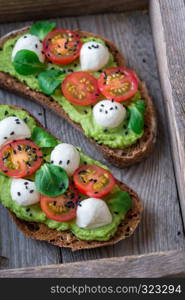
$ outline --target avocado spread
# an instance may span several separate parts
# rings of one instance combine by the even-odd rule
[[[69,102],[62,94],[60,88],[57,88],[51,96],[51,97],[60,104],[69,116],[71,120],[80,124],[82,127],[86,136],[94,139],[97,143],[106,145],[112,148],[121,148],[129,146],[135,143],[143,134],[143,129],[138,133],[134,131],[128,126],[129,120],[129,114],[127,109],[127,116],[124,122],[118,127],[111,129],[107,129],[97,124],[94,119],[91,106],[77,106]],[[0,71],[5,72],[18,79],[22,82],[29,86],[31,89],[42,92],[38,82],[38,76],[34,75],[26,75],[28,76],[21,75],[16,72],[12,63],[11,58],[12,50],[17,40],[20,36],[16,36],[18,37],[12,39],[8,39],[4,45],[3,49],[0,52]],[[46,64],[46,70],[54,69],[58,69],[64,71],[66,76],[71,72],[80,70],[80,64],[78,59],[72,63],[68,65],[59,66],[48,62]],[[112,54],[110,54],[110,58],[108,63],[105,68],[117,66]],[[105,43],[103,40],[92,37],[84,39],[83,38],[83,42],[87,42],[93,40],[98,42]],[[130,102],[135,106],[134,102],[141,98],[139,90],[135,95]],[[101,70],[98,72],[91,73],[97,78],[100,76]],[[138,114],[136,110],[136,118]],[[143,118],[143,115],[140,116]]]
[[[44,213],[41,209],[39,203],[27,207],[19,206],[11,197],[10,188],[12,179],[0,173],[0,200],[2,204],[16,214],[17,217],[27,221],[44,223],[50,228],[58,230],[70,230],[79,238],[85,240],[94,240],[105,241],[110,239],[115,233],[120,223],[129,209],[131,209],[131,198],[128,193],[123,191],[116,185],[109,195],[104,198],[108,206],[113,217],[112,223],[105,226],[100,227],[92,229],[84,229],[79,227],[75,224],[75,220],[68,222],[57,222],[53,220],[48,219]],[[0,105],[0,121],[8,117],[13,115],[18,117],[26,122],[32,133],[35,126],[35,120],[24,111],[22,110],[16,110],[7,105]],[[81,160],[81,164],[87,163],[91,164],[95,164],[105,168],[102,164],[92,159],[85,155],[80,151]],[[41,148],[43,153],[47,151],[46,148]],[[45,158],[49,160],[50,156],[47,152],[48,156]],[[53,148],[49,148],[50,154]]]

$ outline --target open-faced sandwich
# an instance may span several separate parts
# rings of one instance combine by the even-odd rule
[[[53,136],[42,127],[35,118],[22,108],[5,105],[0,105],[0,201],[9,211],[18,227],[28,236],[40,240],[44,240],[61,247],[68,247],[74,250],[104,246],[113,244],[131,235],[140,221],[142,210],[142,204],[136,193],[122,183],[115,179],[107,167],[87,156],[78,148],[62,142]]]
[[[138,162],[149,154],[155,141],[156,135],[156,121],[154,108],[144,83],[140,81],[135,72],[125,67],[124,59],[115,46],[109,41],[95,34],[77,30],[55,29],[55,23],[45,22],[37,22],[31,26],[10,33],[0,39],[0,86],[29,97],[52,110],[67,120],[93,142],[109,161],[120,168]]]

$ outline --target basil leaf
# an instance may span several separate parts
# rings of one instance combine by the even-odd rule
[[[39,193],[46,196],[52,197],[56,197],[64,193],[67,189],[69,184],[69,180],[66,172],[63,168],[47,163],[45,163],[36,173],[35,180],[36,188]]]
[[[35,142],[39,147],[44,148],[55,147],[58,143],[58,142],[55,137],[54,137],[43,129],[37,126],[36,125],[33,129],[31,138],[33,142]]]
[[[126,214],[128,210],[130,210],[132,206],[132,200],[130,196],[127,192],[123,191],[119,191],[113,196],[113,200],[109,202],[108,202],[110,207],[111,205],[111,210],[118,212],[121,214]]]
[[[139,100],[132,104],[128,107],[128,109],[130,114],[130,118],[128,124],[128,128],[130,129],[137,134],[141,134],[144,127],[144,119],[145,105],[145,101],[143,100]]]
[[[38,56],[33,51],[27,50],[21,50],[17,52],[14,59],[13,64],[16,71],[18,73],[22,75],[30,75],[40,71],[45,67],[39,60]]]
[[[38,37],[39,37],[40,40],[44,40],[45,36],[56,27],[56,23],[44,21],[41,21],[34,23],[31,27],[29,31],[29,33],[30,33]]]
[[[53,70],[48,70],[39,74],[38,78],[38,82],[41,89],[43,93],[48,94],[46,95],[51,95],[54,91],[61,83],[65,77],[67,75],[65,74],[59,70],[55,70],[57,69]]]

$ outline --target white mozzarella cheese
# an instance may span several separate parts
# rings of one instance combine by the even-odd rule
[[[40,201],[40,198],[38,192],[37,194],[35,183],[31,181],[24,179],[13,179],[11,185],[11,196],[12,200],[16,202],[18,205],[23,206],[27,206],[32,205]]]
[[[102,68],[108,63],[110,55],[108,50],[107,47],[100,43],[93,41],[88,42],[84,43],[80,51],[80,61],[81,69],[84,71],[96,71]]]
[[[24,35],[18,39],[13,49],[12,54],[12,61],[13,61],[15,56],[18,51],[23,50],[29,50],[34,52],[38,57],[40,61],[41,62],[43,63],[45,59],[45,57],[43,53],[43,46],[38,37],[30,34],[26,34]]]
[[[126,116],[126,111],[125,107],[121,104],[117,102],[113,102],[109,100],[104,100],[99,102],[94,106],[93,111],[93,115],[96,122],[98,124],[103,127],[109,128],[113,128],[117,127],[122,123]]]
[[[55,165],[59,166],[65,169],[68,175],[72,175],[77,168],[79,167],[80,161],[80,155],[79,153],[73,145],[65,143],[63,143],[56,146],[51,153],[51,163]]]
[[[0,122],[0,146],[7,142],[8,141],[19,139],[30,138],[31,136],[31,132],[29,128],[24,121],[19,118],[11,116],[7,118],[6,118],[1,121]]]
[[[112,216],[107,205],[103,200],[95,198],[89,198],[80,202],[80,205],[78,205],[77,210],[77,214],[76,223],[79,227],[84,228],[95,228],[99,227],[104,226],[111,223],[112,221]]]

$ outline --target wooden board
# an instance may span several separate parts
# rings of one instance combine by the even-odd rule
[[[53,265],[41,267],[41,266],[29,268],[25,268],[8,270],[4,270],[0,271],[0,278],[54,278],[102,278],[138,278],[171,277],[185,277],[185,251],[169,251],[167,252],[158,252],[144,255],[134,256],[127,256],[119,258],[115,258],[96,260],[89,261],[88,264],[85,262],[69,263],[61,265]]]
[[[3,208],[0,211],[0,254],[6,261],[6,268],[17,268],[31,266],[90,260],[98,258],[104,258],[119,257],[127,255],[135,255],[161,251],[185,249],[185,242],[181,215],[169,139],[168,127],[166,124],[166,116],[164,108],[164,102],[161,93],[157,70],[157,63],[155,57],[149,17],[148,13],[139,11],[126,13],[64,18],[60,19],[56,19],[58,25],[73,29],[77,27],[81,29],[98,33],[115,42],[120,49],[124,54],[128,62],[128,66],[137,70],[143,80],[147,83],[150,92],[153,98],[157,109],[159,129],[157,143],[153,154],[146,160],[139,164],[123,170],[120,170],[109,165],[117,178],[122,180],[138,192],[144,203],[144,212],[141,224],[133,236],[129,239],[121,242],[114,246],[91,250],[85,250],[72,253],[70,250],[57,248],[49,245],[43,242],[38,242],[30,240],[17,230]],[[44,110],[38,105],[23,98],[18,97],[4,91],[0,91],[0,102],[5,103],[21,105],[32,112],[53,133],[60,137],[67,142],[81,146],[86,153],[97,159],[105,163],[105,161],[100,153],[78,132],[58,117],[52,113]],[[22,23],[13,23],[0,26],[0,36],[16,28],[21,28],[30,22]],[[43,117],[37,114],[42,111]]]
[[[184,66],[185,62],[185,54],[184,50],[185,44],[185,2],[182,0],[177,1],[169,0],[158,0],[156,1],[151,1],[151,14],[152,26],[160,76],[168,119],[168,123],[170,130],[171,145],[176,178],[182,213],[185,227],[185,146],[185,104],[184,100],[185,90],[185,86],[184,82],[185,76],[185,70]]]
[[[17,21],[29,20],[36,19],[56,17],[70,16],[92,14],[98,13],[115,12],[121,12],[130,10],[141,9],[146,9],[148,6],[148,0],[116,0],[112,1],[106,0],[90,0],[86,1],[82,0],[43,0],[36,0],[38,1],[30,0],[0,0],[0,23],[3,23]]]

